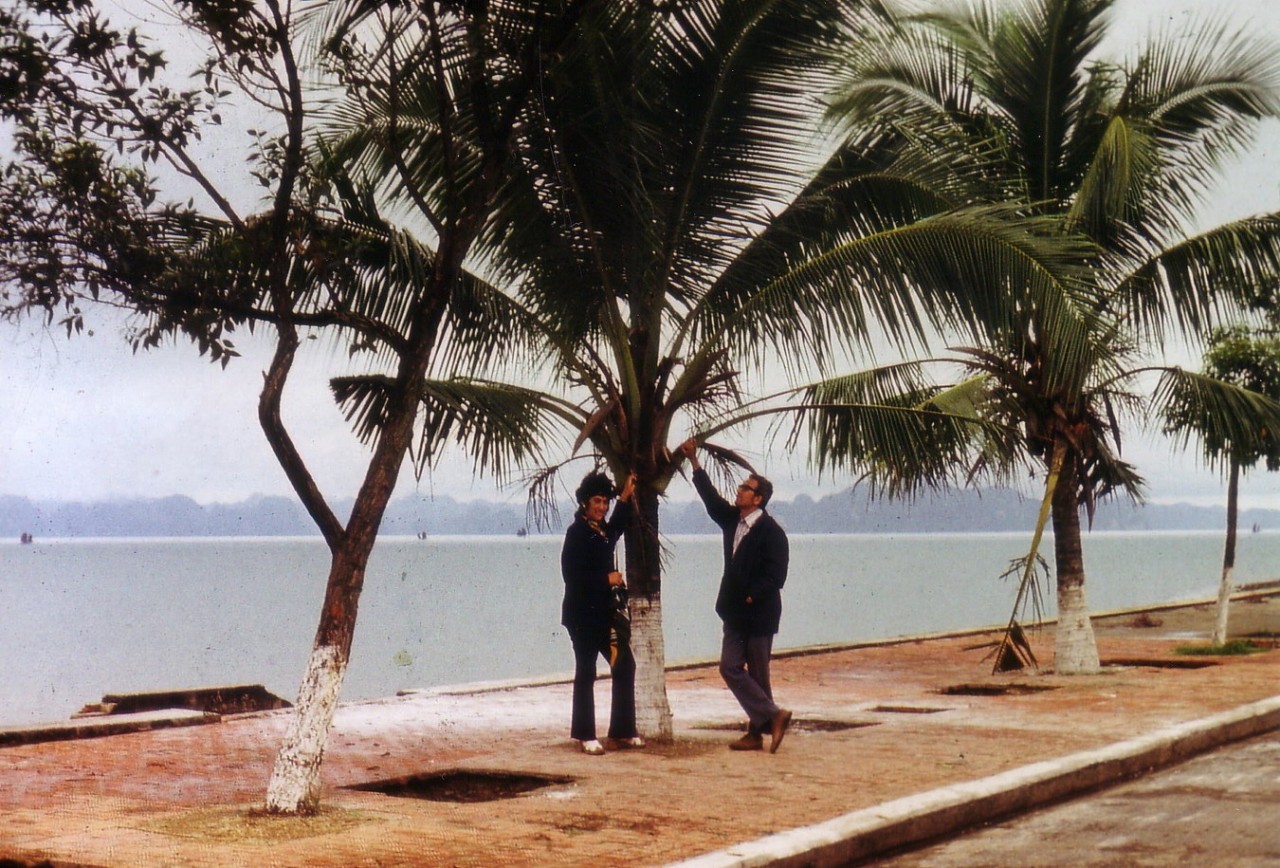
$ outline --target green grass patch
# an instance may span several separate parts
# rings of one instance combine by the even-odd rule
[[[1257,645],[1246,639],[1235,639],[1219,645],[1178,646],[1175,650],[1175,654],[1193,656],[1235,656],[1261,653],[1269,649]]]

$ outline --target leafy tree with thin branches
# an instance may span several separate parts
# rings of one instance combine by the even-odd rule
[[[1227,476],[1226,534],[1214,629],[1210,644],[1218,648],[1227,642],[1230,599],[1233,589],[1239,511],[1238,500],[1241,474],[1263,461],[1270,472],[1280,470],[1280,441],[1276,428],[1265,425],[1225,431],[1218,419],[1209,417],[1204,406],[1193,400],[1185,400],[1166,408],[1166,431],[1184,443],[1195,437],[1200,440],[1204,460],[1209,466],[1221,468]],[[1239,325],[1215,330],[1204,357],[1203,374],[1280,401],[1280,340],[1272,328],[1260,330]]]
[[[39,311],[79,331],[88,299],[118,304],[139,314],[134,341],[142,348],[181,333],[222,364],[235,356],[236,329],[271,329],[276,339],[259,401],[259,420],[278,461],[331,551],[330,570],[313,649],[292,720],[268,784],[266,808],[277,813],[312,813],[318,806],[320,765],[350,652],[365,570],[388,500],[411,452],[422,470],[449,440],[470,448],[480,468],[499,472],[534,459],[542,423],[513,389],[469,376],[495,353],[520,347],[506,303],[463,267],[471,248],[491,230],[493,209],[542,68],[572,33],[592,0],[538,3],[317,4],[309,25],[276,0],[179,0],[174,10],[191,34],[205,37],[208,53],[195,86],[183,90],[167,76],[165,55],[137,31],[119,29],[87,0],[32,0],[0,10],[0,113],[12,127],[15,152],[0,182],[0,283],[7,316]],[[371,206],[372,192],[354,181],[318,134],[318,114],[333,100],[364,102],[403,92],[405,69],[429,71],[414,108],[430,124],[430,148],[415,153],[395,140],[403,113],[396,97],[385,106],[397,156],[392,176],[411,158],[436,159],[437,194],[420,210],[431,226],[424,238],[400,232]],[[372,451],[349,518],[339,519],[286,425],[281,404],[303,340],[325,334],[352,347],[354,373],[332,383],[338,400],[358,403]],[[246,150],[265,193],[254,210],[221,185],[199,137],[220,122],[219,104],[236,97],[262,110],[264,131]],[[392,78],[377,82],[364,73],[391,57]],[[184,205],[164,201],[178,189],[194,189],[201,199]],[[305,55],[297,49],[317,27],[318,54]]]

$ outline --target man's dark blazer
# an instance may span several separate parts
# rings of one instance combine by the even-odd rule
[[[725,567],[716,602],[716,611],[727,626],[750,635],[771,635],[778,632],[781,613],[781,590],[786,581],[789,557],[789,546],[785,531],[766,511],[757,519],[734,553],[733,540],[741,517],[738,508],[718,493],[704,470],[700,468],[693,473],[693,483],[710,517],[722,530]]]

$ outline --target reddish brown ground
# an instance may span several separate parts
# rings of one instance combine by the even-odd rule
[[[1132,737],[1280,694],[1280,653],[1214,659],[1200,670],[1135,665],[1081,678],[1039,673],[992,675],[979,645],[993,637],[972,635],[788,657],[774,664],[775,695],[796,713],[796,726],[776,755],[726,751],[738,713],[713,667],[676,672],[668,680],[678,739],[674,744],[592,758],[575,751],[566,736],[570,688],[563,684],[468,695],[419,695],[342,707],[335,723],[325,767],[327,812],[309,821],[254,817],[287,717],[280,712],[234,717],[216,725],[0,749],[0,858],[105,866],[615,865],[660,864],[912,794]],[[509,799],[483,802],[437,802],[343,789],[347,785],[454,769],[548,775],[573,779]],[[1201,641],[1212,623],[1211,606],[1152,613],[1149,627],[1129,616],[1096,622],[1103,658],[1171,662],[1174,646]],[[1280,631],[1280,597],[1233,604],[1232,633]],[[1053,688],[1005,695],[948,695],[940,691],[959,685]],[[1033,640],[1042,665],[1052,661],[1051,629]]]

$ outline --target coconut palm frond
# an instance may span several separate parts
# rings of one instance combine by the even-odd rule
[[[1067,213],[1067,224],[1095,239],[1108,239],[1121,231],[1119,227],[1141,222],[1140,209],[1159,164],[1158,144],[1145,123],[1128,117],[1115,116],[1108,119],[1104,130],[1100,131],[1092,157],[1079,183]]]
[[[798,245],[795,258],[778,262],[786,269],[774,275],[730,273],[710,293],[704,308],[710,312],[721,296],[740,300],[723,305],[733,313],[723,319],[724,344],[746,344],[750,334],[762,334],[767,348],[783,358],[813,356],[834,335],[855,350],[868,333],[882,332],[903,344],[924,343],[937,333],[960,332],[979,340],[1023,334],[1028,306],[1041,310],[1065,345],[1084,353],[1088,325],[1080,320],[1089,294],[1085,261],[1092,247],[1080,239],[1049,232],[1049,224],[1040,218],[1020,216],[1013,208],[987,206],[944,213],[900,227],[862,234],[852,230],[817,244]],[[749,290],[735,281],[768,279]]]
[[[999,429],[984,419],[979,409],[984,384],[979,379],[945,390],[923,380],[919,363],[911,363],[875,369],[812,384],[796,392],[799,398],[791,438],[793,443],[803,436],[809,441],[810,458],[820,472],[842,468],[859,471],[877,489],[890,496],[912,497],[924,489],[966,484],[966,471],[993,441],[1001,439]]]
[[[508,478],[518,468],[538,460],[543,444],[563,429],[568,413],[563,405],[549,402],[545,393],[494,382],[457,378],[448,380],[428,380],[423,386],[420,434],[412,457],[419,477],[439,459],[448,444],[461,445],[472,458],[477,474],[491,473],[498,479]],[[331,388],[362,442],[373,443],[380,434],[396,391],[393,379],[379,376],[352,376],[332,379]]]
[[[1280,402],[1262,393],[1203,374],[1176,368],[1163,371],[1153,399],[1153,417],[1164,420],[1164,430],[1184,447],[1194,437],[1201,441],[1205,461],[1212,467],[1218,467],[1232,455],[1243,458],[1274,454],[1276,450],[1277,434],[1280,430]]]
[[[1152,132],[1161,143],[1162,175],[1153,181],[1149,202],[1161,225],[1176,226],[1178,215],[1194,212],[1218,166],[1253,141],[1253,122],[1280,113],[1280,68],[1274,46],[1252,34],[1239,33],[1222,26],[1208,26],[1187,34],[1155,39],[1129,73],[1122,105],[1128,113],[1149,119]]]
[[[786,3],[686,4],[670,11],[639,4],[619,13],[598,8],[595,36],[577,52],[556,59],[533,105],[527,153],[507,186],[489,252],[495,262],[519,263],[526,274],[525,290],[538,312],[583,336],[591,334],[601,306],[623,298],[632,311],[647,311],[651,330],[667,305],[686,306],[745,243],[747,226],[766,221],[769,203],[788,201],[808,177],[809,151],[799,144],[811,138],[819,107],[809,96],[814,69],[834,36],[840,2]]]
[[[970,54],[980,77],[976,87],[1010,131],[1012,150],[1017,165],[1026,170],[1026,198],[1033,202],[1065,202],[1071,193],[1070,185],[1080,173],[1078,147],[1072,138],[1080,131],[1073,122],[1089,102],[1089,67],[1103,35],[1107,3],[1094,0],[1058,0],[1054,2],[1015,3],[1002,15],[990,16],[980,25],[985,28],[984,54]]]
[[[595,461],[595,469],[599,470],[601,462],[599,455],[584,456],[574,455],[566,460],[541,467],[523,477],[519,484],[527,490],[526,511],[526,521],[537,529],[544,530],[557,526],[561,523],[559,509],[561,498],[558,487],[562,473],[569,464],[585,460]]]
[[[1269,214],[1227,223],[1154,253],[1119,284],[1116,293],[1125,309],[1132,311],[1133,321],[1146,333],[1159,333],[1175,327],[1182,334],[1199,339],[1214,326],[1254,300],[1259,289],[1273,284],[1280,276],[1280,214]]]
[[[953,109],[971,106],[973,85],[965,54],[938,28],[905,26],[874,29],[863,36],[864,44],[848,59],[846,72],[829,104],[829,115],[839,127],[851,132],[866,123],[878,125],[886,118],[910,118],[910,127],[922,123],[952,127],[964,122]]]

